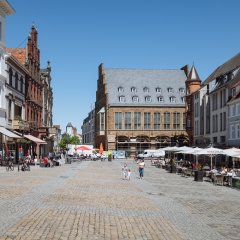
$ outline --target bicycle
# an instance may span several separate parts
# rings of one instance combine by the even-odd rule
[[[8,170],[14,171],[14,165],[12,161],[8,161],[6,165],[6,171],[10,171]]]

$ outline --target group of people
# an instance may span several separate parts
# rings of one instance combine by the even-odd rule
[[[140,159],[137,161],[139,174],[140,179],[143,179],[144,175],[144,173],[145,163],[143,159]],[[123,172],[124,179],[129,180],[130,180],[131,172],[130,167],[129,169],[126,163],[125,163],[122,168],[122,174]]]

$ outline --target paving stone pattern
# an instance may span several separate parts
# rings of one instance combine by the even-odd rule
[[[57,239],[61,240],[68,239],[88,239],[93,240],[97,239],[156,240],[160,239],[167,240],[186,239],[193,240],[208,239],[212,240],[231,239],[240,239],[240,191],[226,187],[214,186],[207,182],[194,182],[192,178],[186,178],[176,174],[171,174],[162,169],[156,168],[146,161],[144,181],[138,178],[137,164],[132,160],[123,159],[111,162],[89,161],[64,165],[60,167],[48,168],[33,167],[30,172],[6,172],[4,168],[0,168],[0,240],[21,239]],[[126,162],[132,171],[131,181],[122,179],[121,167]]]

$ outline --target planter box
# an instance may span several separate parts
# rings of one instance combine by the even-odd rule
[[[237,188],[240,189],[240,178],[232,178],[232,186],[233,188]]]
[[[176,173],[177,171],[176,166],[170,166],[169,172],[172,173]]]
[[[203,180],[204,172],[202,171],[195,171],[194,180],[195,181],[202,182]]]

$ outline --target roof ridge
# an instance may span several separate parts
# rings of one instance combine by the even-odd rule
[[[157,71],[167,71],[171,70],[172,71],[177,71],[175,70],[180,71],[184,71],[180,69],[154,69],[140,68],[105,68],[105,70],[142,70]]]

